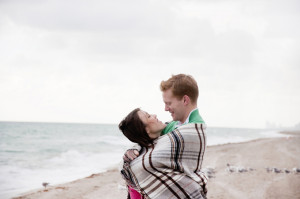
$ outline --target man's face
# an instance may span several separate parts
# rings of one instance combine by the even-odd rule
[[[172,89],[167,89],[169,90],[163,91],[163,100],[165,104],[165,111],[169,111],[170,112],[172,117],[174,121],[179,121],[183,123],[185,118],[184,117],[185,109],[183,97],[182,99],[178,99],[178,98],[174,96],[171,90]]]

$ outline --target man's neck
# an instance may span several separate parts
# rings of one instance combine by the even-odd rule
[[[185,122],[188,118],[190,114],[193,110],[197,109],[197,105],[192,106],[188,107],[185,113],[185,117],[184,118],[182,121],[178,121],[181,123],[185,123]]]

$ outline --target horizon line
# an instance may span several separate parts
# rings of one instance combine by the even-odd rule
[[[40,123],[57,124],[92,124],[109,125],[119,125],[116,123],[106,123],[88,122],[67,122],[49,121],[16,121],[12,120],[10,121],[4,120],[0,120],[0,123],[6,123],[4,122],[11,123]],[[249,129],[275,129],[273,130],[278,129],[276,130],[280,129],[294,128],[296,127],[238,127],[220,126],[211,126],[207,128],[226,128]]]

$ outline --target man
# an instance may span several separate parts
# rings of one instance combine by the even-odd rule
[[[166,127],[162,132],[162,135],[169,133],[176,129],[180,130],[185,124],[189,124],[193,123],[198,124],[202,124],[201,128],[205,123],[199,114],[197,106],[197,101],[199,93],[197,83],[192,76],[183,74],[177,74],[179,75],[174,75],[166,81],[162,81],[160,85],[160,89],[162,93],[163,100],[165,104],[165,111],[170,112],[173,119]],[[201,129],[204,135],[204,139],[200,139],[200,151],[198,156],[198,160],[193,163],[195,168],[195,173],[201,169],[204,153],[206,146],[206,141],[204,131],[204,129]],[[126,152],[124,156],[124,161],[129,162],[136,158],[139,155],[138,150],[132,149]],[[205,186],[206,184],[207,178],[200,176],[197,174],[196,178],[200,178],[202,182],[203,186],[204,195],[206,195],[206,190]],[[190,128],[188,133],[193,133],[199,130],[195,124],[195,128]],[[179,171],[181,170],[180,165],[177,170]],[[132,188],[130,192],[135,192]],[[182,131],[186,133],[186,129]]]
[[[182,74],[178,75],[174,75],[166,81],[161,82],[160,88],[163,93],[163,100],[165,104],[165,111],[169,111],[173,119],[173,122],[167,126],[163,132],[165,134],[184,124],[189,123],[205,123],[199,114],[197,107],[198,89],[197,82],[190,76]]]
[[[169,111],[173,119],[173,122],[168,123],[167,127],[163,130],[162,135],[166,134],[172,131],[180,126],[184,124],[191,123],[204,123],[204,121],[199,114],[197,106],[197,101],[199,93],[197,83],[192,76],[183,74],[177,74],[179,75],[174,75],[166,81],[162,81],[160,85],[160,89],[162,92],[163,100],[165,104],[165,111]],[[129,149],[124,156],[124,160],[128,161],[132,161],[134,159],[139,155],[138,150],[131,150]]]

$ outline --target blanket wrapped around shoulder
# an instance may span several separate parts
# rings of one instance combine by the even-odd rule
[[[199,123],[191,123],[182,126],[167,134],[156,139],[153,147],[145,148],[141,149],[140,156],[130,163],[124,163],[123,168],[121,171],[122,177],[126,180],[127,184],[138,191],[146,198],[156,199],[175,198],[181,199],[186,198],[196,198],[198,199],[205,198],[203,191],[207,181],[206,175],[201,171],[201,167],[206,146],[205,124]]]

